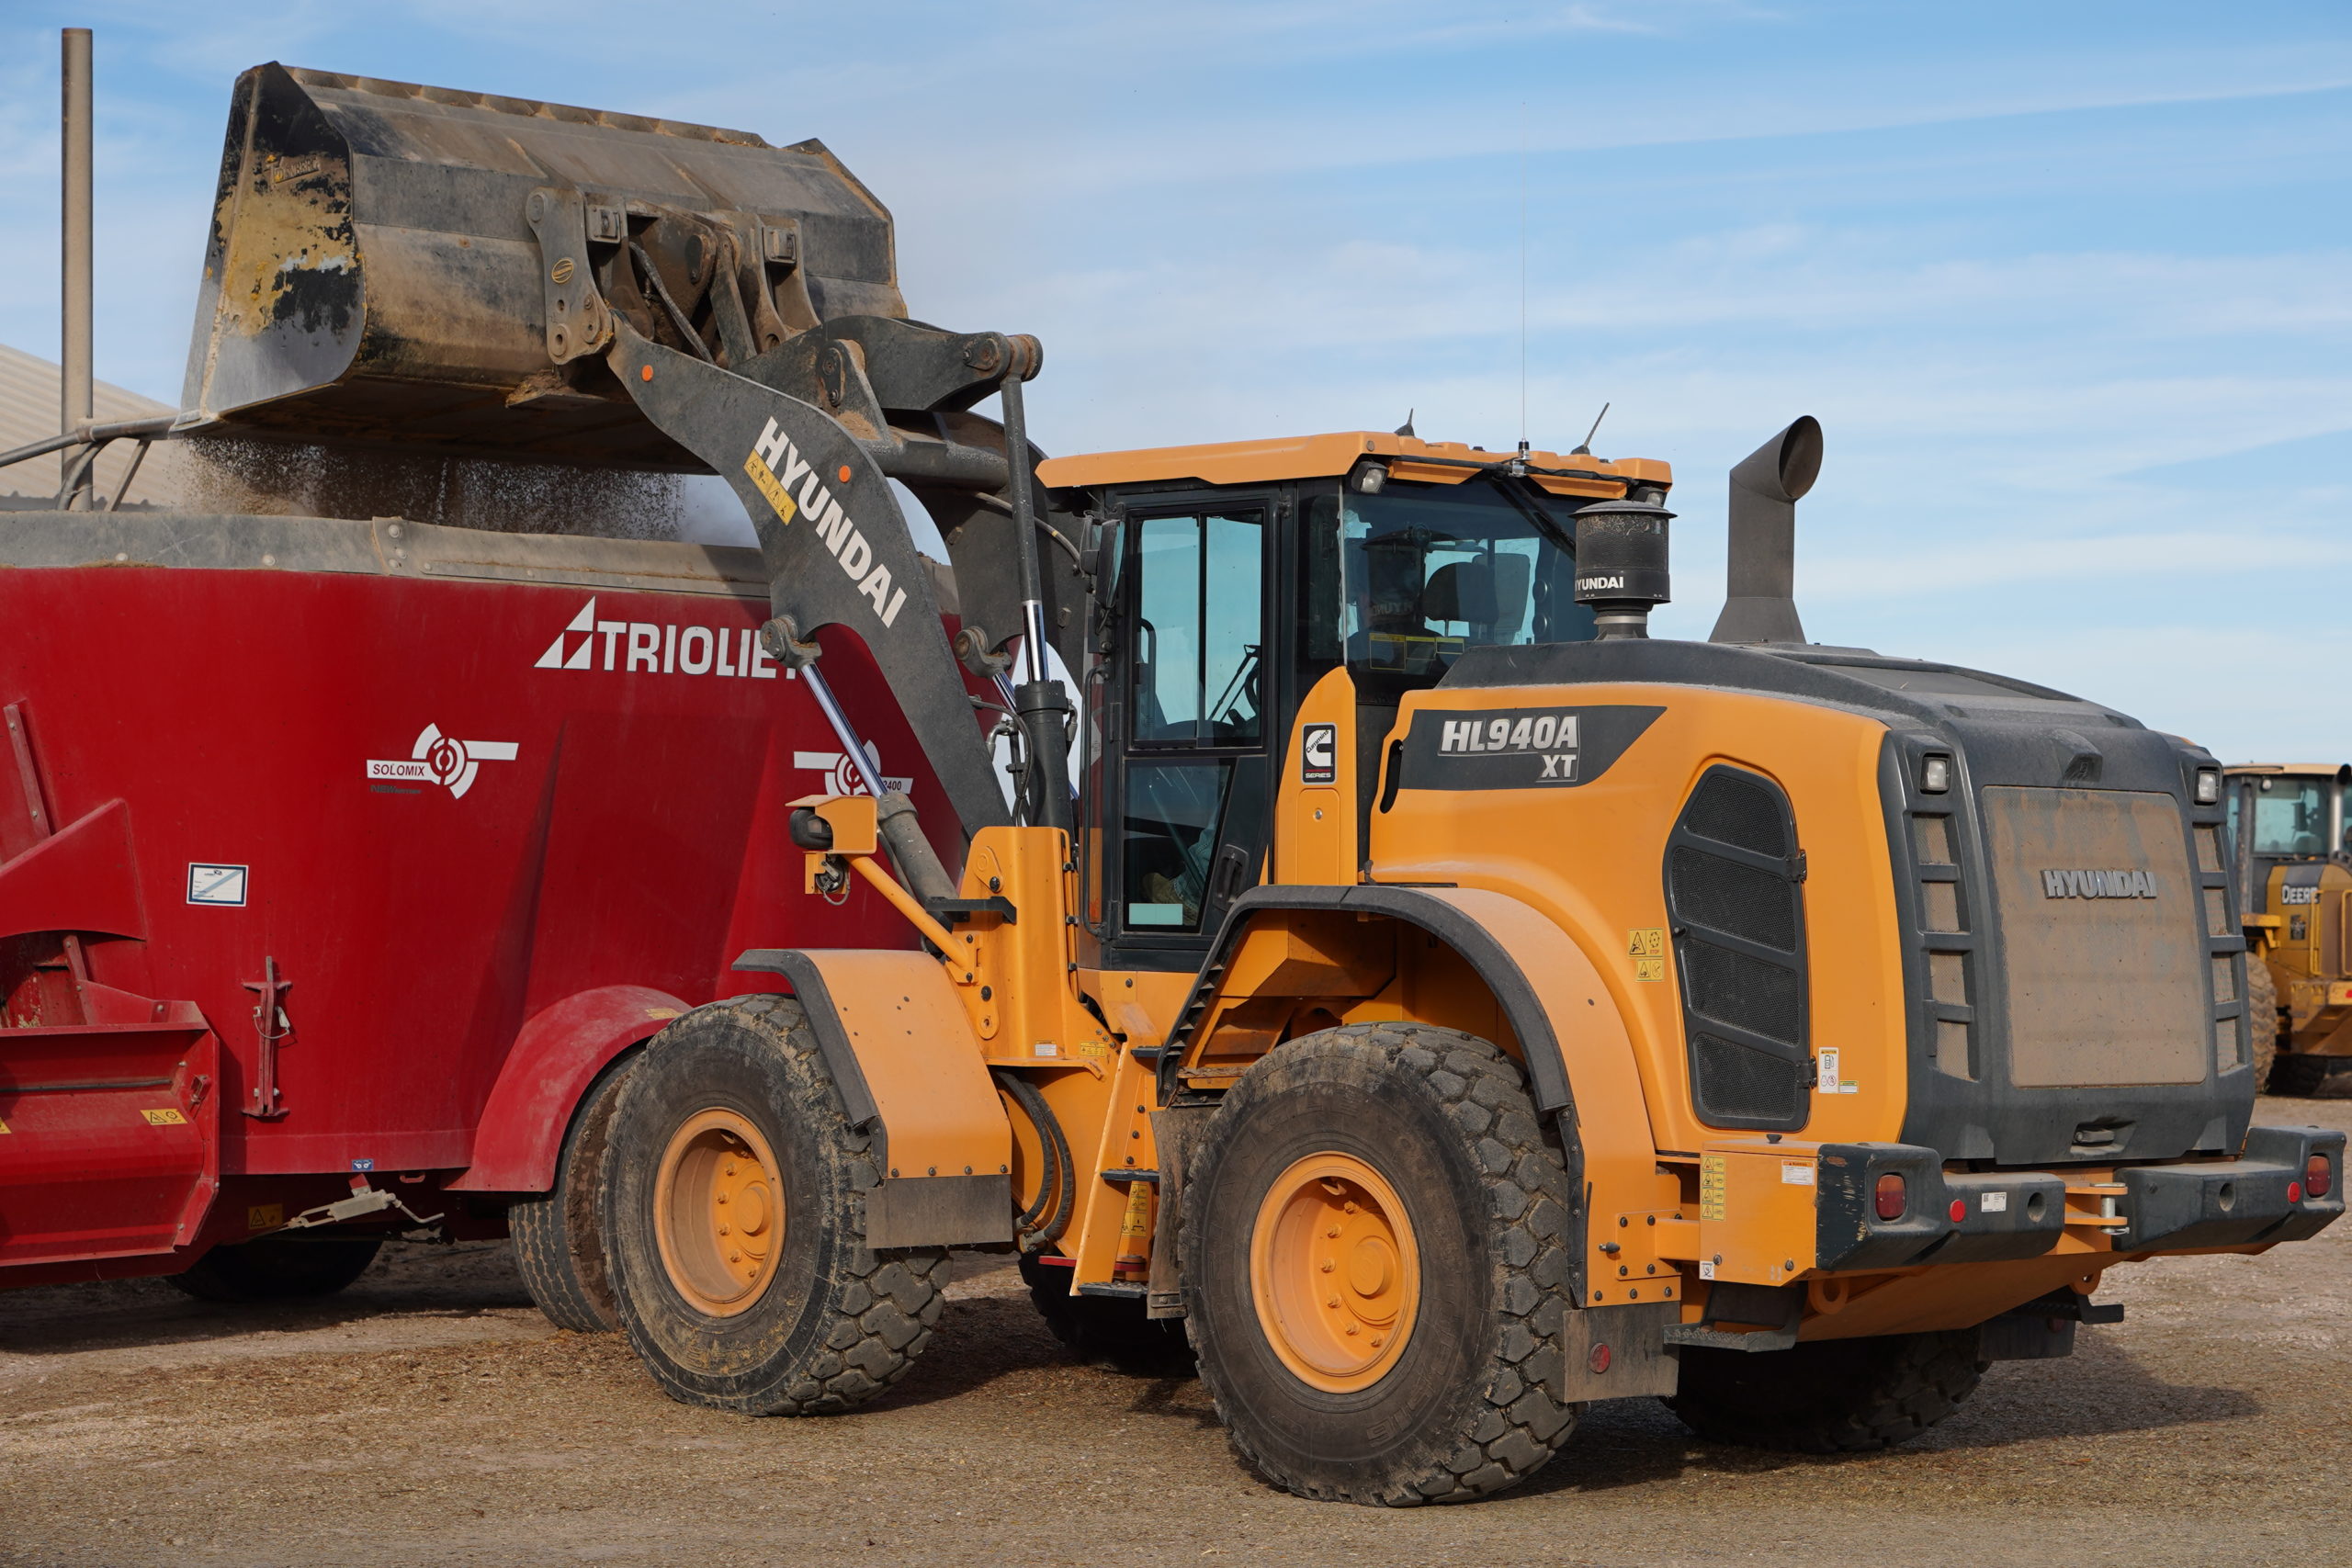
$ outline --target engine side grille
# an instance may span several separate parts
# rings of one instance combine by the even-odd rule
[[[1713,1125],[1785,1127],[1803,1125],[1807,1085],[1784,1058],[1702,1032],[1691,1040],[1695,1107],[1702,1120]]]
[[[1694,1107],[1703,1122],[1717,1127],[1793,1130],[1807,1121],[1812,1066],[1807,1042],[1806,976],[1801,867],[1792,815],[1785,794],[1762,775],[1719,765],[1701,778],[1668,840],[1664,876],[1682,1000]]]

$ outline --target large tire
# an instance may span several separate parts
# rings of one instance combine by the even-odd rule
[[[2255,1085],[2258,1094],[2267,1089],[2277,1055],[2281,1031],[2276,984],[2268,964],[2260,953],[2249,952],[2245,961],[2247,982],[2246,1016],[2248,1021]]]
[[[1975,1390],[1988,1363],[1980,1358],[1980,1331],[1973,1329],[1807,1342],[1781,1352],[1755,1352],[1686,1346],[1680,1353],[1679,1392],[1664,1401],[1695,1434],[1708,1441],[1784,1451],[1816,1453],[1872,1450],[1908,1441],[1952,1413]]]
[[[629,1055],[615,1064],[594,1083],[576,1110],[560,1149],[552,1190],[518,1200],[507,1212],[517,1269],[536,1303],[556,1326],[579,1332],[606,1332],[619,1326],[605,1247],[596,1210],[613,1110],[635,1057]]]
[[[1182,1319],[1150,1319],[1142,1299],[1072,1295],[1069,1291],[1071,1269],[1040,1262],[1035,1255],[1023,1253],[1019,1259],[1020,1271],[1036,1309],[1058,1341],[1090,1361],[1102,1361],[1132,1375],[1166,1378],[1192,1376],[1195,1360]]]
[[[799,1002],[760,995],[695,1009],[657,1034],[620,1092],[608,1133],[599,1210],[619,1320],[632,1348],[662,1389],[680,1402],[753,1415],[801,1415],[848,1411],[893,1385],[929,1343],[948,1274],[944,1247],[873,1251],[864,1245],[865,1195],[881,1180],[869,1134],[852,1128]]]
[[[383,1239],[379,1236],[327,1235],[279,1233],[240,1244],[214,1247],[186,1271],[169,1278],[172,1283],[192,1296],[219,1303],[317,1298],[338,1292],[357,1280],[376,1258]]]
[[[1305,1497],[1392,1506],[1471,1499],[1501,1491],[1537,1471],[1573,1430],[1577,1407],[1555,1402],[1569,1277],[1570,1190],[1560,1150],[1528,1100],[1520,1069],[1490,1043],[1456,1032],[1408,1023],[1335,1028],[1281,1045],[1242,1077],[1205,1128],[1184,1183],[1179,1242],[1188,1320],[1203,1378],[1238,1454],[1272,1483]]]

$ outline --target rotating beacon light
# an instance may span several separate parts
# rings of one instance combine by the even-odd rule
[[[1645,638],[1647,618],[1654,605],[1669,602],[1668,525],[1674,515],[1657,502],[1662,492],[1651,486],[1630,487],[1624,498],[1599,501],[1580,508],[1576,514],[1576,569],[1574,599],[1595,611],[1599,639]]]

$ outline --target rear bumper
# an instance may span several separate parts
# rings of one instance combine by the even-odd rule
[[[2118,1251],[2177,1250],[2296,1240],[2311,1236],[2345,1213],[2342,1181],[2346,1142],[2345,1132],[2312,1127],[2250,1128],[2242,1157],[2234,1161],[2125,1168],[2116,1174],[2126,1190],[2118,1212],[2131,1223],[2114,1235]],[[2305,1176],[2314,1156],[2326,1161],[2329,1176],[2327,1194],[2314,1198],[2307,1189]]]
[[[1814,1268],[1847,1271],[2030,1258],[2051,1251],[2067,1227],[2066,1178],[2052,1172],[1947,1173],[1939,1152],[1910,1145],[1820,1145]],[[2114,1172],[2113,1214],[2101,1216],[2116,1252],[2174,1251],[2298,1240],[2313,1235],[2344,1213],[2343,1177],[2346,1134],[2318,1127],[2251,1128],[2240,1158],[2129,1167]],[[1892,1220],[1879,1219],[1873,1200],[1881,1176],[1901,1175],[1907,1199],[1903,1213]],[[2314,1196],[2305,1187],[2306,1169],[2314,1155],[2325,1160],[2329,1176],[2325,1195]]]

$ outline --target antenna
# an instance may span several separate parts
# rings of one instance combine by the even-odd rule
[[[1523,466],[1529,450],[1528,429],[1528,360],[1529,141],[1528,105],[1522,98],[1520,173],[1520,281],[1519,317],[1520,355],[1520,423],[1519,457]]]
[[[1605,401],[1601,410],[1596,418],[1584,441],[1574,449],[1570,455],[1591,456],[1590,443],[1612,404]]]

